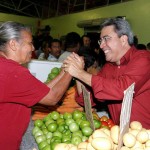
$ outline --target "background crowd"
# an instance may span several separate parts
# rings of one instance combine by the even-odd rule
[[[98,43],[98,39],[87,34],[85,34],[81,36],[78,33],[74,32],[69,32],[67,35],[63,36],[59,39],[53,38],[50,34],[51,28],[48,24],[44,29],[38,29],[37,33],[33,37],[33,42],[35,49],[33,52],[32,57],[33,59],[46,60],[50,61],[63,62],[73,51],[81,56],[85,56],[84,57],[86,61],[86,65],[92,59],[94,59],[96,62],[98,67],[101,68],[105,63],[106,62],[104,53],[100,48]],[[145,44],[139,43],[138,38],[137,36],[134,36],[134,45],[137,49],[142,50],[150,50],[150,43]]]

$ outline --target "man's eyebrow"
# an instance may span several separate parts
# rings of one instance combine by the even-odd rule
[[[110,37],[108,36],[110,35],[105,35],[101,37],[100,38]]]

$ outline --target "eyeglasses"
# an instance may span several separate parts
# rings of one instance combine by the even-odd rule
[[[107,36],[102,37],[99,41],[98,39],[98,43],[100,46],[103,41],[106,43],[113,37]]]

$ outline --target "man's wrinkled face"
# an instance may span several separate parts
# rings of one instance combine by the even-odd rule
[[[117,33],[114,31],[114,27],[112,26],[108,26],[104,27],[101,31],[100,39],[99,41],[100,47],[104,52],[106,57],[106,61],[113,62],[117,63],[117,65],[119,61],[120,63],[120,60],[124,52],[123,45],[124,41],[123,43],[123,37],[118,37]]]

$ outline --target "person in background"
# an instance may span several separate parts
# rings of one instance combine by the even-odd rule
[[[136,48],[139,50],[146,50],[147,49],[145,44],[138,44]]]
[[[97,54],[92,48],[88,47],[81,47],[79,52],[78,50],[78,55],[83,57],[85,64],[85,65],[84,69],[88,72],[95,74],[97,74],[97,71],[100,70],[99,64],[97,58]]]
[[[65,38],[65,47],[64,51],[60,56],[58,60],[60,62],[62,62],[73,52],[77,53],[79,50],[81,46],[81,39],[79,34],[75,32],[71,32],[67,34]]]
[[[54,61],[58,61],[58,59],[61,54],[61,44],[60,40],[56,39],[53,39],[48,47],[50,48],[48,48],[49,50],[49,55],[47,59],[47,60]]]
[[[43,41],[43,33],[42,29],[38,29],[35,35],[34,37],[33,35],[33,43],[35,48],[35,52],[37,49],[38,51],[41,46]]]
[[[51,42],[53,38],[50,34],[51,28],[49,25],[46,25],[44,29],[38,29],[38,30],[35,36],[33,36],[33,44],[35,48],[35,52],[37,59],[39,57],[42,52],[43,54],[42,46],[44,42]]]
[[[33,44],[35,48],[35,53],[37,59],[39,56],[43,51],[42,51],[43,37],[43,30],[42,29],[38,29],[36,33],[33,37]]]
[[[49,43],[51,42],[45,41],[42,43],[42,47],[41,45],[42,54],[41,52],[39,56],[38,59],[43,60],[47,60],[49,55]]]
[[[8,21],[0,25],[0,31],[0,82],[1,80],[0,89],[1,89],[0,96],[0,116],[1,114],[0,121],[1,126],[0,129],[0,150],[18,150],[23,136],[28,126],[30,119],[31,111],[31,107],[37,103],[48,105],[54,105],[60,100],[67,89],[72,77],[62,69],[61,73],[54,79],[47,84],[47,85],[35,78],[23,64],[27,63],[31,60],[32,52],[34,48],[32,40],[32,34],[30,29],[22,24],[15,22]]]
[[[61,43],[58,39],[54,39],[51,41],[47,41],[43,42],[42,48],[43,52],[44,53],[41,53],[39,57],[37,58],[41,60],[58,61],[58,59],[61,54]]]
[[[106,101],[108,104],[109,111],[112,119],[115,124],[119,125],[120,121],[120,116],[122,103],[124,95],[124,91],[131,85],[135,82],[135,86],[133,98],[132,108],[130,121],[140,121],[144,128],[150,129],[150,105],[149,101],[150,93],[150,66],[149,68],[150,60],[150,53],[147,51],[140,51],[135,48],[133,42],[133,33],[128,22],[126,20],[119,18],[109,18],[104,21],[101,25],[101,31],[99,43],[100,47],[104,52],[106,57],[106,63],[97,75],[90,74],[84,70],[84,62],[83,58],[74,53],[71,55],[64,61],[63,66],[64,70],[74,77],[92,88],[95,97],[100,101]],[[91,99],[93,106],[95,102]]]
[[[149,50],[150,52],[150,42],[148,43],[147,43],[146,47],[147,45],[147,50]]]
[[[65,36],[61,36],[60,38],[61,46],[61,55],[64,51],[65,49]]]
[[[51,29],[52,28],[48,25],[47,24],[43,30],[43,41],[52,41],[53,37],[50,35]]]
[[[106,62],[105,55],[103,51],[102,50],[101,48],[100,50],[99,44],[96,42],[94,42],[93,46],[92,46],[94,50],[94,51],[97,55],[97,61],[100,67],[103,67]]]
[[[138,42],[138,38],[135,34],[133,38],[133,43],[136,48],[137,48]]]
[[[91,41],[90,36],[86,35],[83,35],[81,38],[81,46],[90,47],[91,45]]]

